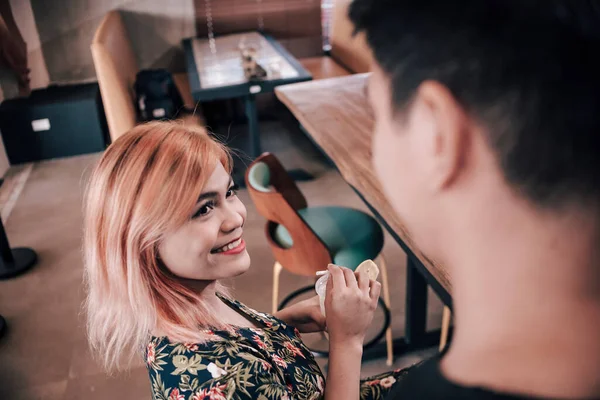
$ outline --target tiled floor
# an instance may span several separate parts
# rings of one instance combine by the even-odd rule
[[[0,312],[9,322],[9,332],[0,342],[0,399],[14,400],[29,399],[59,400],[76,399],[150,399],[149,384],[145,369],[141,363],[128,373],[113,377],[106,376],[93,361],[88,351],[81,312],[82,290],[81,234],[82,224],[81,204],[83,187],[91,165],[98,159],[98,155],[87,155],[68,159],[49,161],[12,169],[0,192],[3,219],[12,246],[30,246],[38,252],[39,262],[31,271],[15,279],[0,282]],[[341,205],[363,209],[367,209],[336,172],[325,165],[307,140],[300,135],[291,134],[276,123],[265,123],[262,132],[264,148],[277,154],[288,168],[301,167],[317,175],[317,180],[298,184],[311,205]],[[229,282],[238,299],[259,310],[269,311],[273,258],[263,235],[263,220],[256,212],[246,192],[242,190],[239,195],[249,209],[245,237],[253,263],[250,271],[242,277]],[[394,336],[403,336],[405,284],[405,261],[403,251],[387,236],[384,254],[388,262],[392,295],[392,323]],[[310,279],[300,278],[284,272],[281,278],[281,293],[286,294],[297,288],[312,283]],[[428,324],[432,328],[439,327],[441,319],[441,303],[430,295]],[[363,375],[368,376],[388,369],[382,359],[363,364]],[[430,351],[399,358],[393,368],[410,365]],[[307,337],[307,341],[313,343],[319,338]]]

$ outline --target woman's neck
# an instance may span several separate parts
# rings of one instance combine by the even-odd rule
[[[208,305],[215,310],[221,309],[223,305],[222,301],[217,297],[218,286],[218,281],[214,280],[210,281],[200,280],[185,279],[181,282],[188,288],[201,297],[203,302]]]
[[[191,290],[197,294],[202,296],[202,297],[206,296],[210,296],[212,297],[216,295],[217,280],[203,280],[185,279],[181,279],[181,283]]]
[[[232,308],[220,299],[217,295],[220,285],[218,281],[196,281],[192,280],[185,283],[187,286],[202,297],[202,301],[220,315],[220,320],[232,326],[245,327],[260,327],[257,323],[246,315]]]

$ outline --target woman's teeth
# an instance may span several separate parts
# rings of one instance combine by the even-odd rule
[[[234,248],[235,248],[241,244],[242,239],[241,238],[237,240],[214,251],[217,253],[225,252]]]

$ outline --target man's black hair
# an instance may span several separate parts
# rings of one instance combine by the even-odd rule
[[[446,86],[464,109],[486,129],[486,139],[496,154],[507,181],[529,199],[540,205],[553,207],[584,200],[598,205],[600,196],[600,0],[355,0],[350,8],[349,14],[357,32],[364,31],[378,64],[389,78],[391,83],[393,108],[399,113],[410,106],[411,99],[419,85],[426,80],[434,80]]]

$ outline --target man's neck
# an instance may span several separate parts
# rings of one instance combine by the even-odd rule
[[[598,239],[596,220],[576,216],[555,221],[525,213],[521,215],[497,215],[503,220],[495,224],[484,224],[471,231],[475,234],[462,236],[466,243],[455,244],[455,248],[469,250],[455,253],[449,263],[452,267],[455,332],[451,348],[441,363],[442,371],[449,379],[468,386],[483,386],[497,391],[546,397],[581,398],[600,396],[600,381],[597,377],[600,365],[600,266],[597,247]]]

